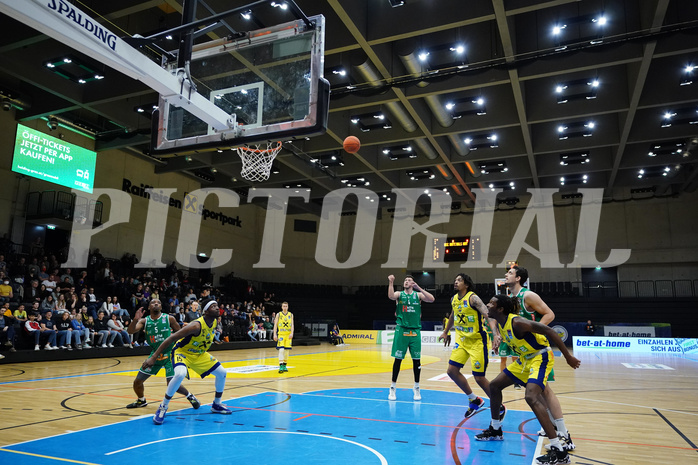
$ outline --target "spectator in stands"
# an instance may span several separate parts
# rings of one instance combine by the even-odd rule
[[[94,288],[90,287],[88,293],[87,291],[88,301],[91,303],[97,304],[98,300],[95,293]]]
[[[217,320],[217,324],[215,329],[214,332],[214,343],[218,344],[222,344],[223,330],[224,328],[222,322],[222,318],[219,316]]]
[[[99,335],[99,342],[95,337],[95,344],[100,343],[102,348],[110,347],[114,347],[113,343],[118,333],[110,330],[108,323],[109,320],[105,317],[105,311],[99,310],[97,319],[94,322],[95,335]]]
[[[55,305],[55,310],[60,311],[67,310],[66,306],[66,302],[64,294],[58,294]]]
[[[89,333],[86,337],[85,341],[86,345],[89,344],[96,347],[97,341],[95,337],[95,323],[94,319],[91,315],[87,315],[82,322],[84,326]]]
[[[56,290],[57,284],[54,274],[50,274],[47,278],[42,281],[42,285],[44,286],[47,291],[53,292]]]
[[[118,297],[114,296],[112,299],[112,312],[117,315],[123,320],[128,317],[130,316],[128,310],[124,308],[123,309],[118,301]]]
[[[88,280],[88,275],[86,271],[82,271],[79,278],[78,279],[76,288],[82,291],[82,290],[87,288],[88,286],[87,282]]]
[[[19,325],[23,326],[28,319],[28,317],[24,304],[20,304],[16,310],[15,310],[13,315],[15,319],[15,320]]]
[[[263,326],[264,330],[266,333],[266,340],[272,340],[273,334],[273,324],[270,320],[268,316],[265,316],[264,319]]]
[[[112,314],[111,318],[108,322],[108,326],[110,330],[119,334],[115,337],[121,341],[122,345],[125,347],[133,348],[133,345],[131,344],[130,337],[124,325],[121,321],[116,314]]]
[[[43,283],[43,281],[49,279],[49,275],[46,270],[46,266],[45,265],[41,265],[40,270],[37,276],[39,280]]]
[[[14,326],[15,318],[9,318],[4,315],[0,315],[0,341],[5,340],[4,345],[10,347],[10,352],[15,352],[14,344],[15,330]]]
[[[176,294],[174,294],[168,301],[170,309],[170,313],[176,314],[179,313],[180,307],[179,299],[178,298]]]
[[[6,263],[4,255],[0,254],[0,271],[6,271],[7,267],[7,263]]]
[[[250,337],[252,341],[257,341],[258,331],[257,326],[254,322],[251,315],[248,321],[248,331],[247,333],[249,337]]]
[[[71,268],[66,268],[60,278],[62,282],[63,281],[66,281],[70,283],[72,287],[73,286],[75,285],[75,282],[71,272]]]
[[[196,300],[196,295],[193,290],[193,289],[190,288],[185,298],[184,297],[184,302],[187,303],[193,300]]]
[[[84,325],[82,320],[84,313],[79,313],[71,320],[71,324],[73,329],[73,334],[78,350],[82,350],[83,347],[87,348],[91,348],[90,344],[90,337],[91,333],[89,329]]]
[[[66,280],[60,280],[60,281],[57,285],[57,291],[55,292],[66,293],[70,292],[71,288],[73,288],[73,286],[68,279],[64,279]]]
[[[46,346],[43,348],[46,350],[55,350],[59,347],[56,346],[56,332],[55,325],[52,319],[52,312],[48,311],[39,321],[40,329],[42,337],[47,341]]]
[[[25,324],[25,330],[28,335],[34,339],[35,346],[34,350],[40,350],[40,344],[41,328],[39,324],[36,320],[39,314],[35,312],[29,313],[29,320]],[[45,349],[48,350],[52,350],[50,344],[47,343]]]
[[[41,288],[39,287],[39,283],[38,279],[31,279],[28,283],[25,288],[24,297],[24,302],[31,302],[40,301],[43,297],[41,293]]]
[[[187,322],[186,317],[186,310],[184,306],[180,306],[182,307],[179,307],[179,311],[174,315],[175,319],[180,326],[184,326]]]
[[[191,301],[190,308],[186,315],[186,323],[189,323],[199,318],[201,315],[199,311],[199,303],[195,300]]]
[[[58,345],[60,349],[72,350],[72,337],[73,329],[70,318],[70,314],[67,312],[62,312],[60,319],[56,324]]]
[[[592,320],[588,320],[586,326],[585,325],[585,330],[588,336],[592,336],[594,335],[596,330],[595,325],[590,321]]]
[[[32,262],[28,265],[27,270],[27,274],[33,274],[34,276],[38,276],[40,272],[40,265],[39,267],[37,258],[32,258]]]
[[[46,313],[48,312],[52,312],[55,308],[55,301],[52,294],[50,294],[45,297],[40,306],[40,310],[42,315],[48,314]]]
[[[11,287],[9,278],[5,278],[0,285],[0,303],[10,302],[14,297],[12,285]]]
[[[101,310],[104,311],[106,316],[109,317],[112,315],[114,308],[112,301],[112,297],[108,296],[107,296],[105,301],[104,302],[101,307]]]

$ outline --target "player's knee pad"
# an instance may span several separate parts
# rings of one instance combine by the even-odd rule
[[[187,376],[188,372],[188,368],[182,365],[178,365],[174,367],[174,373],[173,380],[177,381],[182,381]]]

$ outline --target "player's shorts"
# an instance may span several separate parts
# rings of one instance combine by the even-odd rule
[[[471,361],[472,374],[475,376],[484,376],[488,365],[488,358],[487,337],[485,331],[479,333],[479,337],[456,337],[456,341],[450,357],[449,364],[457,367],[461,369],[470,358]]]
[[[172,378],[174,375],[174,371],[171,357],[170,353],[162,355],[157,359],[152,367],[146,368],[141,367],[139,371],[141,374],[146,375],[144,379],[147,379],[147,377],[157,375],[161,369],[161,368],[165,368],[165,374],[167,378]]]
[[[518,357],[518,355],[509,345],[504,342],[499,343],[498,354],[501,357]]]
[[[421,329],[408,329],[397,326],[394,333],[391,355],[393,358],[403,360],[409,351],[412,360],[421,359]]]
[[[173,368],[179,365],[184,366],[200,375],[201,379],[205,377],[215,370],[220,364],[218,360],[207,352],[196,354],[188,353],[177,349],[172,352],[172,362]],[[189,376],[187,373],[187,377],[189,380]]]
[[[277,332],[277,343],[276,350],[281,349],[292,350],[292,340],[289,336],[291,332]]]
[[[554,356],[553,351],[549,348],[541,350],[536,355],[529,358],[520,357],[505,368],[504,373],[517,384],[525,386],[529,382],[538,385],[544,389],[547,383],[547,379],[554,366]]]

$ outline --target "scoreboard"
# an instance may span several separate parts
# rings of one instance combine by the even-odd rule
[[[459,237],[451,237],[444,240],[437,238],[434,239],[433,250],[433,261],[438,262],[443,258],[443,262],[464,262],[468,260],[480,260],[480,240],[479,236],[461,236]]]

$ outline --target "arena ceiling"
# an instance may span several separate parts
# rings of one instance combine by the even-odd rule
[[[388,207],[392,188],[422,188],[426,191],[445,190],[465,208],[473,207],[474,189],[503,188],[500,198],[514,202],[532,188],[553,188],[572,199],[578,188],[604,188],[604,198],[616,200],[675,195],[698,188],[698,78],[698,6],[696,0],[485,0],[297,0],[306,15],[322,14],[326,17],[325,76],[331,83],[330,117],[326,134],[308,139],[301,138],[285,145],[275,163],[275,171],[263,186],[310,189],[315,205],[330,191],[353,184],[377,192]],[[202,181],[203,185],[232,188],[243,194],[254,185],[239,178],[240,160],[232,150],[227,157],[195,152],[186,163],[183,157],[157,159],[148,155],[151,121],[136,109],[157,101],[157,95],[147,87],[2,14],[0,21],[3,33],[0,48],[0,87],[5,111],[13,111],[18,122],[55,117],[66,128],[71,126],[95,136],[98,151],[121,147],[152,162],[159,173],[181,171]],[[77,0],[72,2],[121,36],[148,35],[181,25],[182,0]],[[46,69],[46,62],[70,54],[88,68],[103,74],[105,79],[81,84]],[[198,0],[197,19],[249,3],[227,0]],[[235,16],[196,40],[209,40],[246,27],[242,19]],[[282,10],[261,4],[256,10],[258,20],[267,24],[285,22]],[[391,123],[361,131],[356,116],[384,115]],[[354,156],[341,151],[344,137],[358,135],[363,146]],[[343,163],[317,166],[335,154]]]

